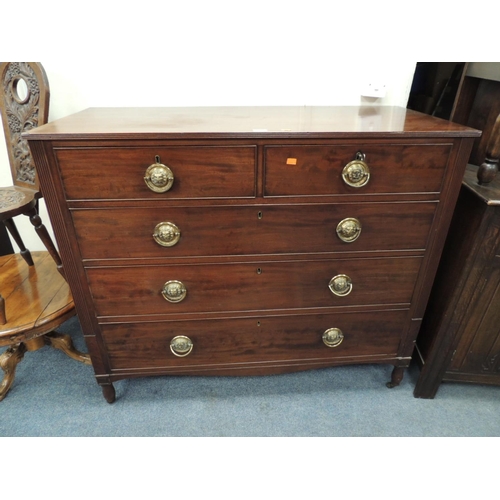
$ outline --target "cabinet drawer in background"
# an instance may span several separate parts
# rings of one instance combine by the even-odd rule
[[[339,358],[345,360],[350,357],[375,356],[396,356],[408,313],[407,309],[363,313],[346,313],[234,319],[202,320],[114,324],[102,324],[101,329],[113,370],[160,368],[182,369],[186,368],[213,369],[218,365],[237,367],[241,363],[272,362],[315,361]],[[184,356],[177,356],[170,348],[171,340],[179,336],[186,337],[192,344],[192,350]],[[376,325],[383,325],[383,335],[377,329]],[[327,330],[331,330],[324,341],[323,336]]]
[[[83,259],[175,257],[264,254],[284,254],[373,251],[424,249],[436,206],[434,202],[419,203],[390,203],[290,205],[275,205],[226,207],[173,207],[101,209],[73,210],[72,215]],[[165,236],[158,235],[162,230],[166,232]]]
[[[98,316],[115,316],[243,311],[336,307],[359,305],[392,304],[408,304],[411,299],[414,285],[422,260],[419,256],[378,259],[351,259],[304,261],[290,261],[220,264],[199,264],[170,266],[90,267],[86,269],[91,291]],[[182,300],[172,302],[163,297],[162,291],[166,283],[170,300],[176,300],[182,297],[181,290],[187,290]],[[328,288],[331,280],[337,277],[335,289],[346,295],[337,296]],[[346,284],[350,279],[352,288]]]
[[[67,199],[71,200],[88,199],[171,199],[234,198],[255,197],[256,157],[256,146],[221,147],[192,147],[111,148],[72,148],[55,150]],[[148,167],[156,162],[155,155],[159,155],[159,161],[170,169],[174,179],[171,188],[163,193],[157,193],[148,188],[144,179]]]
[[[450,145],[361,145],[357,146],[269,146],[265,147],[265,163],[264,196],[306,196],[356,194],[408,193],[439,192],[451,149]],[[370,176],[368,183],[361,187],[351,187],[341,178],[344,167],[355,159],[358,152],[364,153]]]

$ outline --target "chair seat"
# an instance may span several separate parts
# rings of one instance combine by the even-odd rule
[[[37,191],[28,188],[24,188],[16,186],[10,186],[8,187],[0,187],[0,220],[3,220],[14,217],[23,213],[36,205],[36,202],[39,195]]]
[[[7,323],[0,326],[0,347],[26,341],[52,331],[76,313],[71,292],[67,283],[58,271],[55,262],[47,251],[32,252],[34,266],[27,266],[19,254],[0,256],[0,292],[5,300]]]

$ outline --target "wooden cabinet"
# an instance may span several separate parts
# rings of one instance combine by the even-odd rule
[[[478,131],[400,108],[319,107],[279,108],[90,109],[26,133],[36,163],[51,219],[97,379],[108,402],[114,401],[113,381],[128,377],[175,374],[222,375],[268,374],[351,363],[385,363],[395,366],[390,385],[397,385],[409,363],[470,150]]]
[[[421,372],[415,390],[415,396],[423,398],[434,398],[442,381],[470,382],[500,385],[500,176],[496,177],[489,185],[479,186],[476,177],[477,167],[470,165],[467,169],[438,274],[429,305],[417,343],[419,359],[422,365]]]

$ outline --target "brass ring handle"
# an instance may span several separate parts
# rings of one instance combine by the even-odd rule
[[[157,193],[164,193],[171,189],[174,181],[174,176],[172,170],[167,166],[159,162],[159,157],[156,157],[156,162],[148,167],[145,172],[144,179],[149,189]]]
[[[186,336],[176,336],[171,340],[170,345],[171,350],[174,355],[180,357],[184,357],[190,354],[193,348],[193,344],[190,338]]]
[[[160,245],[166,247],[170,247],[175,245],[179,241],[181,234],[178,226],[173,223],[169,222],[161,222],[155,226],[154,230],[153,235],[154,240]]]
[[[360,236],[362,227],[360,221],[355,218],[345,218],[337,224],[336,232],[339,238],[343,241],[347,243],[351,243],[357,240]]]
[[[366,185],[370,179],[370,170],[365,160],[365,154],[358,152],[356,155],[356,159],[348,163],[344,168],[342,172],[342,178],[346,184],[352,187],[358,188],[362,187]]]
[[[323,334],[322,339],[324,343],[327,347],[333,348],[339,346],[342,342],[344,338],[344,334],[340,329],[336,328],[331,328],[326,330]]]
[[[182,301],[186,296],[187,290],[183,283],[179,281],[175,280],[170,280],[164,284],[161,293],[164,299],[172,303],[177,303]]]
[[[329,283],[329,288],[331,292],[335,295],[340,296],[347,296],[352,291],[353,285],[350,277],[344,274],[340,274],[332,278]]]

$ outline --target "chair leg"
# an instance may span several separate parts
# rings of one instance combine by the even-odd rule
[[[5,306],[5,301],[1,295],[0,293],[0,325],[4,325],[8,322],[7,321]]]
[[[29,266],[33,266],[34,264],[30,251],[25,247],[20,235],[14,222],[13,219],[7,219],[3,221],[6,227],[16,243],[19,246],[21,255]]]
[[[52,332],[47,334],[43,336],[45,344],[53,347],[62,351],[71,358],[84,364],[91,365],[91,360],[89,354],[82,353],[75,348],[70,335]]]
[[[0,384],[0,402],[4,399],[11,387],[14,380],[17,364],[23,359],[26,349],[25,344],[21,343],[10,347],[0,356],[0,367],[4,372],[4,377]]]
[[[24,213],[28,216],[31,223],[34,226],[37,233],[53,259],[56,263],[58,271],[64,276],[62,263],[58,252],[52,240],[37,211],[36,206]]]

